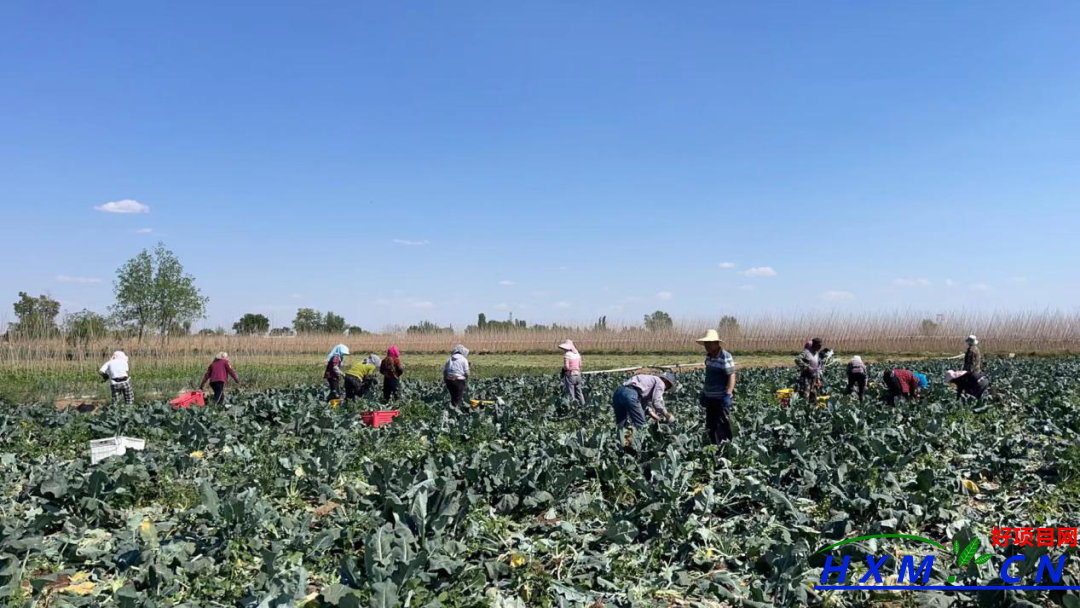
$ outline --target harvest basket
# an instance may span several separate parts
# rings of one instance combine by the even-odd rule
[[[112,456],[123,456],[129,449],[139,451],[145,449],[145,440],[137,438],[119,436],[110,438],[89,441],[91,456],[91,464],[95,464]]]
[[[390,423],[393,419],[399,415],[399,410],[378,410],[380,411],[362,412],[361,417],[364,424],[377,428]]]
[[[187,391],[179,394],[177,398],[170,401],[174,409],[188,409],[193,405],[204,408],[205,404],[204,395],[202,391]]]

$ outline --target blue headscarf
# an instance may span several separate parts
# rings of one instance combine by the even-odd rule
[[[919,388],[926,388],[928,385],[928,380],[926,374],[916,373],[915,372],[914,377],[918,380]]]
[[[331,350],[327,357],[327,364],[337,355],[343,362],[345,355],[351,354],[347,346],[343,344],[338,344]]]

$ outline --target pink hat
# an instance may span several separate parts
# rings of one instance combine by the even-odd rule
[[[400,352],[397,346],[390,346],[387,351],[387,356],[394,358],[400,358]]]
[[[567,340],[557,346],[561,349],[570,352],[578,352],[572,340]]]

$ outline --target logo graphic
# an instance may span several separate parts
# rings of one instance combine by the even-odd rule
[[[922,555],[916,568],[914,555],[902,555],[896,581],[905,585],[884,584],[882,571],[893,555],[877,556],[866,554],[867,572],[856,584],[846,584],[851,555],[844,556],[841,564],[834,564],[832,555],[827,555],[816,590],[914,590],[957,591],[1006,590],[1080,590],[1080,586],[1069,586],[1060,584],[1067,558],[1063,553],[1055,561],[1048,555],[1040,555],[1034,585],[1021,585],[1021,575],[1010,575],[1010,566],[1023,567],[1027,558],[1024,554],[1011,555],[1001,563],[999,576],[1008,585],[955,585],[956,574],[947,575],[948,585],[929,585],[934,569],[935,554]],[[953,541],[952,552],[957,568],[963,568],[972,563],[979,565],[987,563],[995,556],[991,553],[979,554],[980,540],[974,538],[962,549],[958,540]],[[928,544],[943,552],[949,551],[945,546],[931,539],[907,534],[873,534],[844,540],[821,548],[815,554],[829,552],[847,544],[879,538],[898,538]],[[1048,529],[1050,542],[1034,544],[1031,528],[1017,528],[1026,531],[1026,543],[1013,543],[1017,546],[1054,546],[1052,529]],[[1003,534],[995,527],[993,544],[1006,547],[1012,539],[1006,527]],[[1061,528],[1059,538],[1071,540],[1075,547],[1075,528]],[[828,584],[832,574],[837,574],[837,584]],[[1041,583],[1046,574],[1055,585]],[[912,584],[921,580],[921,584]]]

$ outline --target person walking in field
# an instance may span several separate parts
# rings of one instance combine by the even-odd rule
[[[454,348],[450,357],[444,365],[444,381],[451,398],[452,405],[458,408],[462,406],[467,386],[467,382],[470,372],[468,358],[469,351],[463,344],[458,344]]]
[[[700,397],[700,402],[705,411],[705,425],[711,442],[716,445],[733,438],[729,417],[736,380],[736,365],[730,353],[722,348],[723,343],[716,330],[709,329],[704,337],[696,341],[705,347],[705,377],[703,391]]]
[[[666,372],[662,377],[646,374],[635,375],[617,389],[613,396],[612,403],[617,427],[622,428],[632,424],[638,427],[645,426],[647,417],[657,421],[674,421],[674,416],[665,408],[663,400],[665,392],[673,391],[677,385],[674,373]]]
[[[858,396],[859,402],[863,403],[868,380],[867,368],[861,357],[856,355],[851,358],[846,367],[847,385],[844,392],[844,396],[851,395],[854,390]]]
[[[380,365],[380,372],[383,377],[383,402],[388,403],[397,397],[400,389],[400,378],[404,372],[404,367],[400,359],[400,351],[397,347],[392,345],[387,349],[387,357],[383,359]]]
[[[341,395],[341,383],[344,377],[343,367],[346,356],[350,354],[349,348],[343,344],[337,344],[330,352],[327,357],[324,376],[328,384],[330,393],[327,401],[340,399]]]
[[[582,358],[572,340],[567,340],[557,346],[564,352],[563,366],[560,375],[565,388],[571,400],[582,406],[586,403],[582,387],[582,377],[581,372]]]
[[[219,352],[216,356],[214,360],[209,366],[199,386],[200,392],[208,381],[214,394],[214,403],[220,405],[224,403],[224,390],[229,377],[230,377],[238,384],[242,383],[230,363],[226,352]]]
[[[111,358],[98,370],[103,379],[110,382],[111,394],[114,405],[122,398],[126,404],[130,405],[134,403],[133,389],[129,377],[129,367],[128,358],[124,352],[119,350],[114,352]]]
[[[344,402],[347,403],[354,399],[362,399],[372,387],[377,384],[377,375],[381,365],[381,361],[377,355],[371,354],[363,360],[352,365],[345,373],[344,379],[345,395]]]
[[[886,403],[891,406],[895,404],[896,398],[901,397],[916,400],[920,399],[919,390],[927,386],[927,380],[925,375],[915,373],[906,369],[895,368],[885,371],[883,379],[886,389]]]
[[[819,356],[822,346],[822,339],[815,338],[805,343],[803,352],[795,358],[795,364],[799,371],[798,390],[800,395],[808,405],[815,403],[820,385],[821,362]]]
[[[978,345],[978,338],[974,335],[969,335],[966,340],[968,347],[965,353],[963,367],[962,371],[970,373],[981,373],[982,369],[982,355]]]
[[[984,395],[990,385],[990,380],[988,376],[981,372],[972,372],[948,370],[945,374],[946,383],[954,384],[956,388],[956,397],[958,401],[966,395],[974,397],[980,405]]]

